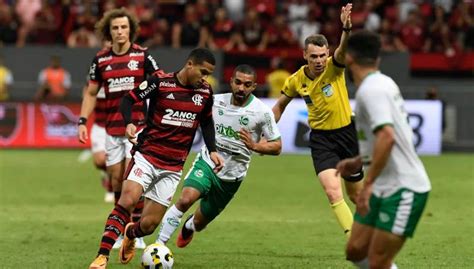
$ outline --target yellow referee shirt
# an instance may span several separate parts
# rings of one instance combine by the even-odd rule
[[[299,95],[303,98],[307,106],[308,112],[308,121],[309,125],[312,129],[325,130],[334,130],[349,125],[351,121],[351,110],[344,75],[344,67],[339,64],[335,64],[332,57],[328,57],[325,71],[314,80],[312,80],[306,75],[304,70],[305,66],[303,66],[296,72],[291,75],[285,82],[282,92],[289,97],[293,98]]]

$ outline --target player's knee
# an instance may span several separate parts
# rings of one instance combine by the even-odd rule
[[[104,170],[105,172],[106,168],[105,160],[103,160],[95,158],[94,160],[94,164],[96,168],[100,170]]]
[[[136,205],[137,201],[136,201],[129,195],[124,194],[126,193],[122,193],[118,202],[119,205],[126,209],[130,212],[132,212]]]
[[[344,198],[343,197],[340,190],[334,189],[326,189],[326,193],[328,198],[331,203],[334,203],[339,201]]]
[[[191,198],[186,196],[182,196],[178,201],[176,204],[176,206],[180,211],[185,212],[192,206],[195,201]]]
[[[346,260],[352,261],[353,262],[357,262],[364,259],[366,256],[367,258],[367,254],[364,248],[355,244],[349,241],[346,247]]]

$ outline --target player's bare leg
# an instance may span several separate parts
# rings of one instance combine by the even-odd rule
[[[361,263],[368,262],[366,259],[368,255],[368,251],[374,229],[372,227],[356,222],[353,223],[351,235],[347,244],[346,249],[346,259],[353,262],[355,264]]]
[[[112,184],[112,188],[115,195],[115,198],[116,202],[119,201],[121,193],[123,180],[123,175],[125,167],[125,162],[123,159],[121,162],[111,165],[107,166],[107,172],[109,173]]]
[[[369,263],[371,269],[379,269],[392,268],[394,259],[396,255],[400,250],[404,244],[406,238],[401,236],[396,235],[386,231],[375,229],[372,238],[370,246],[368,253]]]

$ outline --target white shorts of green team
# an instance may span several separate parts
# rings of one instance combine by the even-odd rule
[[[128,140],[126,136],[113,136],[106,134],[105,144],[106,158],[106,166],[110,166],[119,163],[125,159],[131,159],[132,155],[131,156],[131,151],[133,144]],[[136,138],[144,130],[142,129],[136,133]]]
[[[100,152],[105,151],[106,135],[106,133],[105,128],[98,125],[94,123],[92,126],[90,135],[91,145],[91,149],[92,153],[96,153]]]
[[[182,171],[176,172],[157,168],[147,161],[140,152],[135,152],[133,159],[133,165],[129,170],[128,175],[125,175],[127,180],[131,180],[136,182],[142,186],[144,192],[143,196],[164,206],[168,207],[179,184],[182,173]]]

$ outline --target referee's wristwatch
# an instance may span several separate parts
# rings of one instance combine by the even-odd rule
[[[348,33],[351,32],[352,28],[352,27],[348,28],[342,28],[343,31]]]

